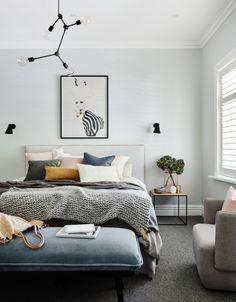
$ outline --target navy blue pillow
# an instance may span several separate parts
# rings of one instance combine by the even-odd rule
[[[113,154],[112,156],[100,157],[100,158],[90,154],[86,152],[84,152],[84,157],[83,164],[91,165],[96,166],[111,166],[113,159],[114,161],[115,156]]]

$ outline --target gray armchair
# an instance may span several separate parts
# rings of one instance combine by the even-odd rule
[[[200,224],[194,225],[192,233],[193,235],[193,247],[196,264],[199,276],[202,283],[206,288],[220,290],[236,291],[236,213],[220,211],[222,210],[223,200],[206,199],[204,202],[204,223]]]

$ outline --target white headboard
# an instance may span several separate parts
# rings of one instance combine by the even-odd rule
[[[129,162],[133,164],[133,176],[139,179],[145,183],[144,167],[145,159],[145,149],[144,145],[26,145],[25,148],[25,152],[31,153],[38,152],[43,152],[50,151],[54,148],[63,147],[65,153],[69,153],[73,155],[83,155],[84,152],[87,152],[99,157],[110,155],[125,155],[130,157]]]

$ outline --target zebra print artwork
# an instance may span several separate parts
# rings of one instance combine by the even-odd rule
[[[104,121],[102,117],[96,115],[96,114],[89,110],[85,110],[85,102],[81,100],[80,102],[76,101],[75,103],[76,107],[76,117],[80,117],[82,114],[82,121],[86,136],[96,136],[97,132],[102,129],[104,128]],[[74,78],[74,82],[76,87],[80,86],[78,84],[77,78]],[[83,85],[86,87],[87,86],[87,82],[85,81],[83,81]]]
[[[98,76],[79,76],[61,76],[61,138],[108,138],[108,76],[96,75]]]
[[[92,112],[88,110],[86,110],[83,115],[82,120],[85,132],[87,136],[96,136],[96,135],[99,130],[104,128],[104,121],[101,117],[96,115]]]
[[[75,108],[76,118],[81,118],[82,116],[82,122],[86,136],[96,136],[97,132],[102,129],[104,128],[104,121],[102,117],[98,116],[90,110],[86,110],[85,102],[81,100],[82,101],[75,101]]]

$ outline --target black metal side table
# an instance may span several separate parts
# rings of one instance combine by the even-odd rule
[[[177,199],[178,207],[177,206],[178,215],[176,216],[167,216],[170,217],[175,217],[179,219],[180,221],[180,223],[160,223],[158,222],[159,225],[187,225],[188,206],[188,195],[184,193],[170,193],[166,192],[160,193],[156,193],[153,188],[153,190],[150,191],[150,194],[152,198],[154,209],[156,204],[157,199],[159,199],[163,197],[167,197],[171,198],[175,197]],[[182,199],[185,200],[185,221],[180,215],[180,203]],[[161,217],[160,215],[159,217]]]

